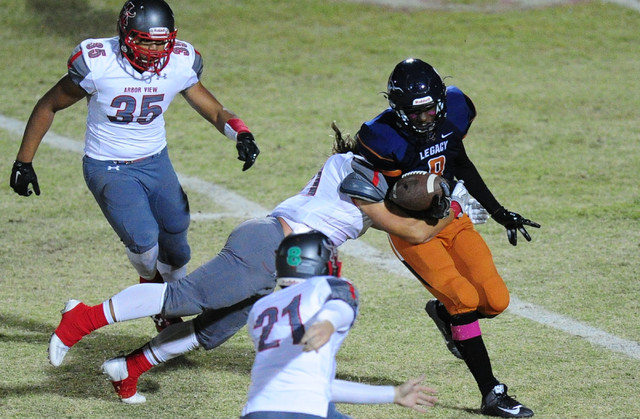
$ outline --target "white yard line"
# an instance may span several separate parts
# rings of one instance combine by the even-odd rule
[[[562,315],[548,311],[543,308],[519,299],[517,296],[511,295],[511,303],[508,312],[585,339],[593,344],[635,359],[640,360],[640,343],[623,339],[601,330],[579,322]],[[196,220],[216,219],[226,217],[251,218],[263,217],[268,214],[270,210],[237,194],[222,187],[195,177],[178,174],[180,181],[188,190],[204,195],[217,204],[225,208],[226,212],[205,214],[192,214],[192,218]],[[384,253],[360,240],[346,242],[341,249],[346,254],[368,261],[376,261],[377,266],[384,269],[393,274],[414,279],[407,269],[393,256],[391,251]],[[83,152],[83,142],[71,139],[49,132],[43,140],[43,144],[59,149],[80,154]],[[21,137],[26,123],[0,115],[0,128],[4,129],[17,138]]]
[[[578,3],[588,0],[502,0],[483,4],[477,3],[466,4],[457,2],[455,3],[445,0],[342,0],[354,3],[365,3],[374,4],[399,9],[423,9],[453,11],[478,12],[498,12],[510,10],[525,9],[529,9]],[[600,0],[604,3],[610,3],[617,4],[624,7],[640,11],[640,0]]]

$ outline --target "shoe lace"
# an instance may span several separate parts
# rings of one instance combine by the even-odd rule
[[[502,407],[511,409],[521,405],[515,398],[515,396],[511,396],[506,393],[506,391],[504,391],[504,392],[496,394],[497,398],[498,405]]]

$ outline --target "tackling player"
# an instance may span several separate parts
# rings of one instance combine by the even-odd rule
[[[335,402],[376,404],[381,403],[394,403],[426,413],[425,407],[434,406],[436,398],[425,393],[435,393],[434,389],[419,385],[424,377],[409,380],[400,386],[376,386],[335,379],[336,355],[356,319],[359,301],[354,285],[340,276],[341,263],[338,259],[335,246],[320,231],[289,235],[281,243],[276,253],[276,269],[277,283],[284,289],[258,300],[249,313],[247,328],[257,353],[252,369],[248,400],[242,412],[242,419],[256,419],[349,418],[336,410]]]
[[[54,367],[61,365],[69,349],[91,332],[106,325],[161,313],[166,317],[197,315],[194,319],[168,327],[146,344],[125,357],[119,357],[106,361],[102,367],[123,402],[132,404],[145,402],[145,397],[136,391],[139,375],[155,366],[200,347],[210,350],[222,344],[246,324],[248,312],[257,299],[271,293],[276,286],[274,254],[283,238],[292,233],[303,233],[313,230],[323,232],[336,247],[351,239],[356,239],[372,227],[391,233],[410,243],[418,244],[429,240],[457,215],[454,211],[434,225],[422,220],[407,217],[390,203],[383,200],[388,190],[386,181],[363,160],[350,153],[333,154],[299,193],[278,205],[269,216],[245,221],[231,232],[222,250],[212,259],[182,279],[164,284],[140,284],[132,286],[95,306],[88,306],[77,300],[69,300],[62,312],[62,319],[49,341],[49,360]],[[461,184],[451,196],[463,196]]]
[[[168,154],[164,115],[175,96],[180,93],[191,106],[220,132],[235,142],[239,159],[244,161],[243,171],[252,166],[259,152],[252,134],[240,118],[222,105],[200,81],[203,65],[201,57],[191,44],[176,39],[173,11],[164,0],[129,0],[124,3],[117,23],[118,37],[84,40],[75,48],[68,61],[68,72],[37,103],[30,117],[11,174],[10,185],[19,195],[28,196],[34,192],[40,196],[38,180],[32,164],[37,149],[53,121],[55,114],[83,99],[87,99],[87,114],[83,167],[85,181],[106,218],[123,243],[129,259],[140,277],[140,282],[164,282],[184,277],[190,256],[187,234],[190,221],[188,200],[178,180]],[[160,330],[175,319],[154,318]]]
[[[414,170],[422,170],[441,175],[452,183],[462,179],[470,194],[486,209],[493,219],[506,228],[509,242],[516,246],[518,230],[528,241],[532,240],[524,226],[540,227],[540,225],[504,208],[492,194],[466,153],[463,141],[477,113],[471,99],[455,86],[446,87],[436,70],[422,60],[411,58],[398,63],[389,77],[386,95],[390,106],[373,119],[364,123],[356,135],[356,152],[363,156],[392,183],[402,174]],[[437,299],[427,302],[426,310],[444,336],[448,348],[456,357],[464,359],[482,394],[481,410],[483,414],[504,417],[529,417],[534,413],[508,395],[506,386],[495,378],[481,332],[478,319],[496,317],[509,305],[509,292],[503,280],[496,270],[490,250],[467,216],[454,219],[431,242],[415,245],[391,233],[390,240],[394,252]]]

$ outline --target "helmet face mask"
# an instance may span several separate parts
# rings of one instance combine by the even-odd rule
[[[293,285],[304,281],[311,277],[325,275],[340,276],[341,263],[338,259],[337,249],[324,234],[316,231],[290,235],[283,239],[276,253],[276,267],[277,283],[282,287]]]
[[[142,72],[147,71],[158,73],[168,64],[170,56],[174,48],[177,31],[174,24],[173,12],[167,3],[162,0],[129,0],[124,5],[121,11],[117,26],[119,35],[120,47],[123,55],[135,69]]]
[[[410,58],[403,61],[396,66],[390,76],[388,82],[386,95],[390,106],[397,113],[399,125],[407,128],[419,137],[426,138],[430,141],[434,139],[436,126],[446,116],[446,106],[445,102],[446,88],[440,76],[433,67],[419,59]]]

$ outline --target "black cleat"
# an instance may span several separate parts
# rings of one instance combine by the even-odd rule
[[[433,299],[428,301],[426,305],[425,310],[429,316],[434,322],[441,333],[445,341],[447,347],[450,352],[456,357],[460,359],[464,359],[463,358],[452,337],[451,326],[448,322],[442,319],[438,314],[438,305],[442,305],[437,299]]]
[[[160,314],[156,314],[151,316],[156,328],[158,334],[171,325],[178,323],[182,323],[183,321],[181,317],[168,318]]]
[[[483,398],[481,406],[481,413],[484,415],[506,418],[519,418],[532,417],[534,412],[521,404],[507,394],[507,386],[503,384],[498,384]]]

